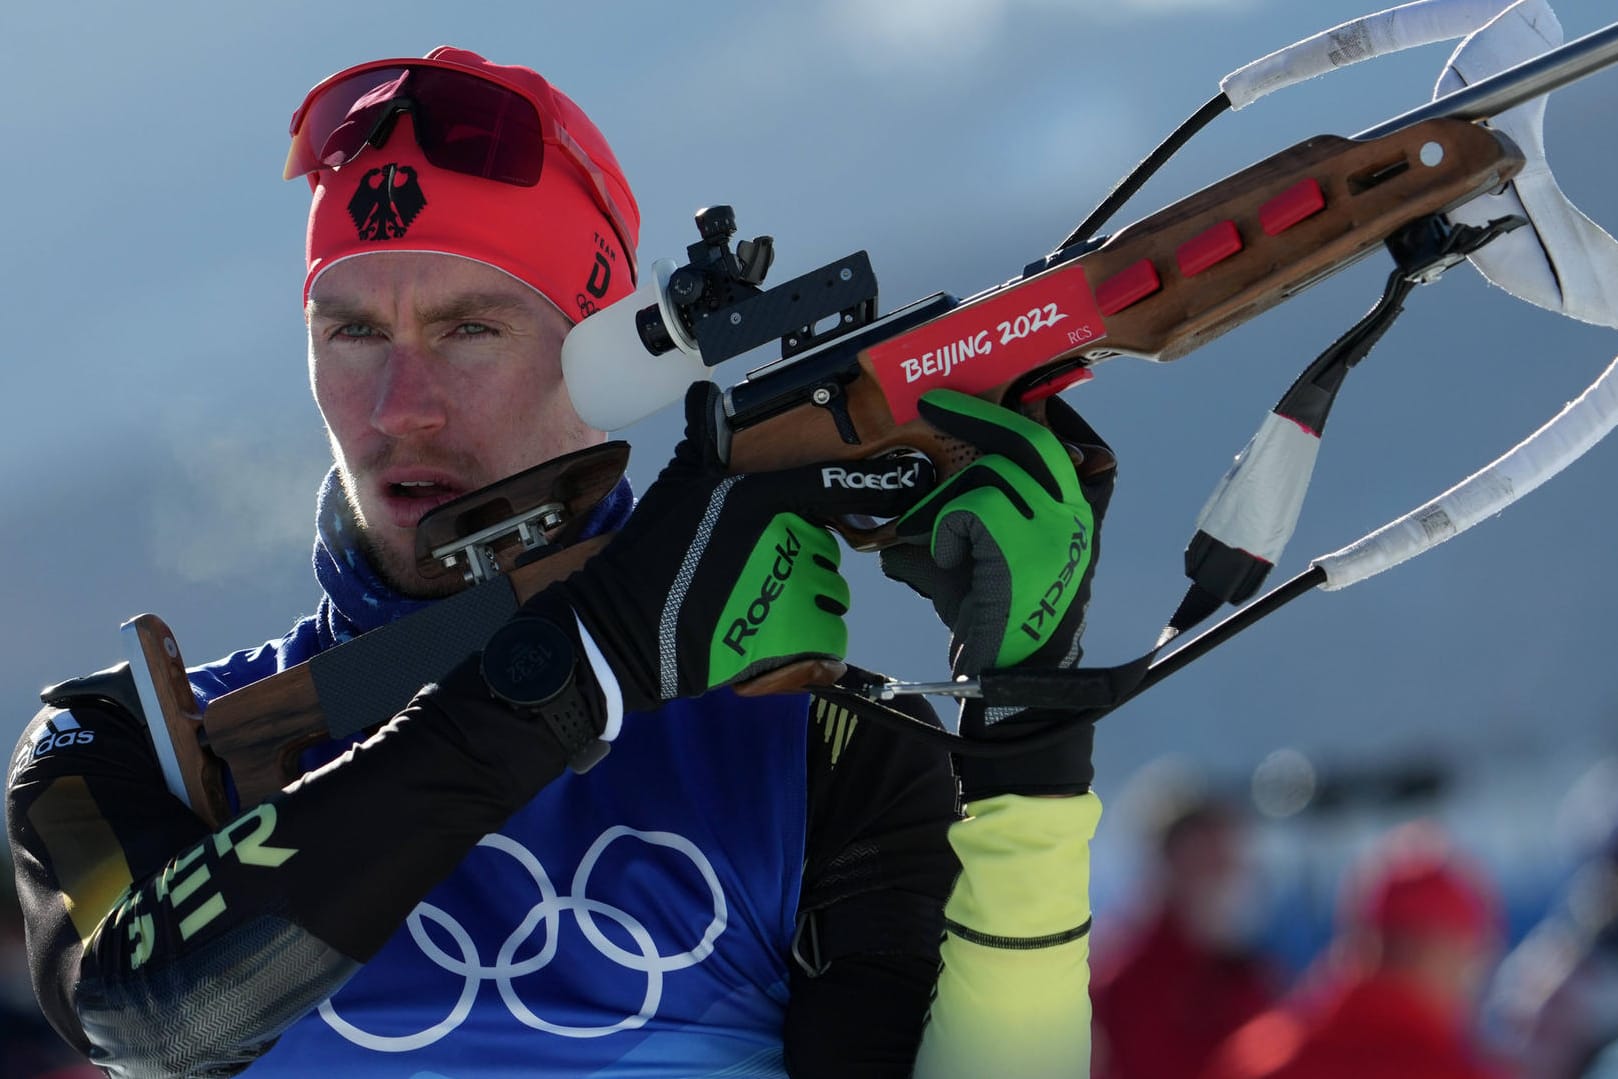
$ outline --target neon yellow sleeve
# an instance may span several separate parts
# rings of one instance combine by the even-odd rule
[[[946,930],[936,994],[915,1067],[917,1079],[994,1076],[1015,1079],[1058,1076],[1068,1079],[1089,1075],[1091,1009],[1089,995],[1089,847],[1102,811],[1095,794],[1069,798],[1039,798],[1005,795],[967,804],[967,817],[951,826],[950,840],[963,868],[945,908]]]

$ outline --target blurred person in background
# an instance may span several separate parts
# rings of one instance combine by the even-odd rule
[[[1618,1079],[1618,828],[1577,868],[1551,909],[1501,964],[1491,990],[1490,1011],[1504,1028],[1509,1050],[1524,1074],[1539,1079]]]
[[[1255,872],[1248,855],[1249,823],[1238,803],[1207,792],[1190,778],[1154,775],[1146,813],[1148,838],[1154,860],[1148,894],[1133,925],[1105,936],[1114,945],[1098,945],[1092,990],[1095,1030],[1095,1074],[1102,1079],[1178,1079],[1195,1074],[1227,1036],[1275,1002],[1282,982],[1281,975],[1257,949],[1255,939],[1264,914]]]
[[[1444,833],[1430,822],[1417,822],[1393,829],[1347,877],[1340,896],[1335,934],[1321,960],[1287,1001],[1249,1023],[1231,1037],[1201,1079],[1502,1079],[1509,1074],[1483,1059],[1473,1027],[1480,993],[1499,955],[1503,933],[1497,894],[1484,874],[1455,850]]]

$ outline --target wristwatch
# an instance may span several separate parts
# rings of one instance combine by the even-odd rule
[[[496,630],[484,647],[480,666],[485,683],[491,695],[543,721],[557,738],[567,756],[569,769],[583,774],[606,756],[610,745],[599,738],[585,691],[579,686],[577,656],[571,636],[549,619],[539,614],[519,613]]]

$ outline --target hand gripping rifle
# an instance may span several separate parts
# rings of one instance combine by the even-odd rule
[[[732,469],[762,472],[827,459],[923,454],[947,477],[979,456],[974,447],[942,436],[917,417],[916,400],[932,387],[955,387],[1043,418],[1044,401],[1116,355],[1170,362],[1384,246],[1396,260],[1382,301],[1301,375],[1214,493],[1186,555],[1192,587],[1157,648],[1220,606],[1252,597],[1293,530],[1328,410],[1347,371],[1369,351],[1414,288],[1468,257],[1508,290],[1591,321],[1618,322],[1607,288],[1618,260],[1610,239],[1563,200],[1544,166],[1535,105],[1546,93],[1618,60],[1618,24],[1538,56],[1525,55],[1509,20],[1554,18],[1539,0],[1424,0],[1320,34],[1227,76],[1221,91],[1124,181],[1083,225],[1013,280],[963,300],[941,293],[879,316],[870,261],[862,251],[765,290],[761,285],[774,257],[769,236],[731,245],[736,223],[728,206],[703,210],[686,266],[661,259],[638,293],[579,324],[564,344],[565,379],[580,415],[600,429],[617,429],[675,400],[713,365],[778,339],[782,359],[752,372],[722,395]],[[468,589],[199,709],[171,632],[151,614],[123,626],[130,673],[173,792],[213,825],[230,817],[225,768],[243,806],[258,802],[300,774],[298,753],[321,740],[350,736],[382,722],[481,643],[524,600],[578,567],[607,537],[574,543],[570,530],[623,474],[628,448],[618,441],[562,458],[441,507],[418,528],[417,563],[425,570],[462,573]],[[1332,555],[1171,654],[1105,670],[986,672],[982,679],[834,688],[869,700],[912,691],[982,696],[991,703],[1062,708],[1093,720],[1299,593],[1361,580],[1491,515],[1581,454],[1618,421],[1618,378],[1611,367],[1568,411],[1478,476],[1379,532]],[[1159,164],[1218,113],[1345,62],[1467,33],[1488,23],[1452,57],[1450,71],[1469,85],[1351,138],[1318,135],[1102,238],[1093,234]],[[860,550],[892,543],[891,523],[828,521]],[[820,674],[794,665],[740,687],[757,693],[802,689]],[[1489,250],[1526,237],[1509,258],[1489,261]],[[964,749],[952,735],[926,734]]]

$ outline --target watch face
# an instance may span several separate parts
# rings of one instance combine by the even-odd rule
[[[491,636],[483,652],[482,669],[486,685],[495,696],[520,706],[539,706],[551,700],[567,686],[574,673],[574,648],[568,635],[548,619],[534,615],[519,615],[506,623]]]

